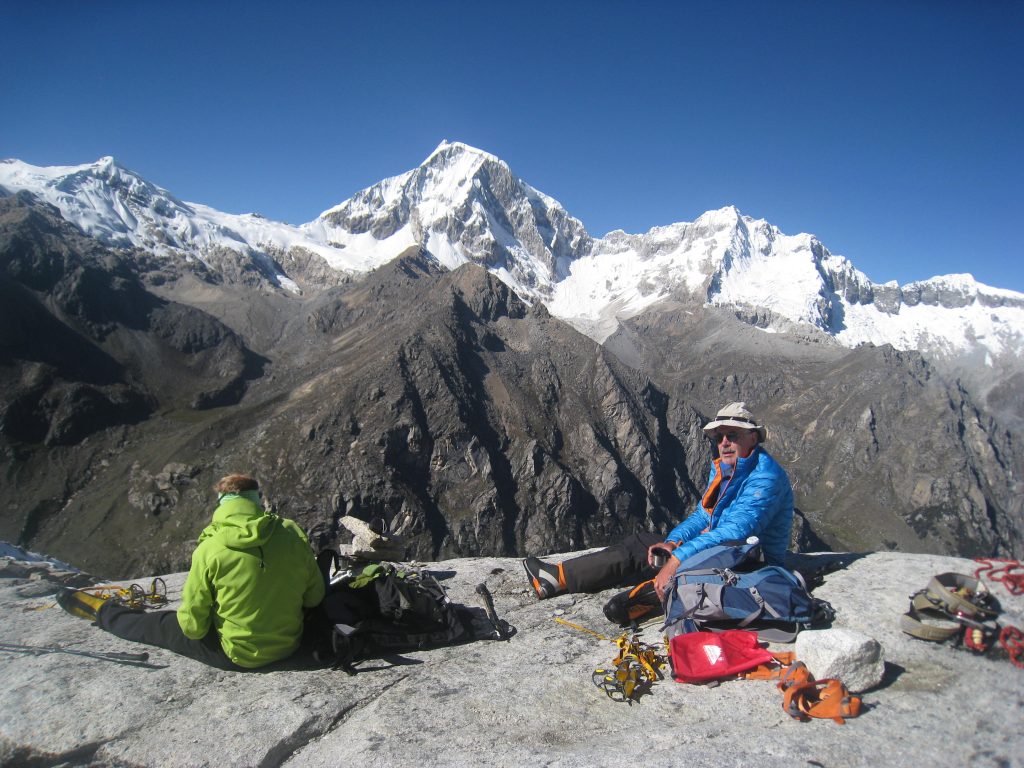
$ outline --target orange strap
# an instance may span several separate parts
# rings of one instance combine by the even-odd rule
[[[661,611],[661,607],[660,603],[635,603],[628,606],[626,610],[627,618],[631,621],[637,621],[656,610]],[[653,591],[655,579],[650,579],[639,584],[628,592],[629,599],[635,599],[640,592],[649,586]]]
[[[769,680],[781,678],[796,660],[794,652],[771,652],[773,657],[772,661],[759,665],[755,668],[739,674],[740,679],[761,680]]]
[[[795,660],[784,670],[777,688],[781,691],[785,691],[795,685],[799,685],[813,680],[809,670],[803,662]]]
[[[647,585],[651,585],[653,587],[655,580],[653,578],[646,581],[642,582],[631,589],[628,594],[629,598],[635,598]]]

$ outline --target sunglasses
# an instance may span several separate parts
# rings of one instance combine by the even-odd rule
[[[730,431],[728,432],[716,432],[713,436],[713,440],[716,444],[720,444],[725,438],[731,443],[735,444],[743,437],[750,433],[747,431]]]

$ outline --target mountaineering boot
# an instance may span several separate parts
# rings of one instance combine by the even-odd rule
[[[99,597],[88,592],[69,588],[62,588],[56,597],[57,604],[65,611],[74,616],[92,621],[96,621],[99,608],[110,598]]]
[[[567,590],[562,565],[554,565],[548,564],[534,557],[528,557],[522,561],[530,583],[539,599],[544,599],[552,597]]]

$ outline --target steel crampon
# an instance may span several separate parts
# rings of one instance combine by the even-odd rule
[[[563,625],[594,636],[600,640],[614,642],[619,650],[610,668],[596,668],[592,674],[593,684],[615,701],[623,701],[631,704],[655,682],[664,678],[660,670],[667,664],[667,656],[659,651],[657,647],[641,641],[635,628],[616,638],[612,638],[588,628],[571,622],[559,617],[554,617],[555,621]]]
[[[663,678],[661,671],[666,662],[666,656],[658,652],[656,647],[641,641],[635,632],[628,632],[614,640],[619,650],[617,655],[613,660],[611,669],[599,668],[592,673],[593,683],[614,701],[624,701],[630,704],[650,689],[651,684]]]
[[[166,584],[162,578],[158,577],[153,579],[148,591],[138,583],[133,583],[128,586],[114,585],[101,585],[83,588],[81,591],[87,592],[97,597],[112,600],[119,604],[133,609],[160,608],[166,606],[168,602]]]

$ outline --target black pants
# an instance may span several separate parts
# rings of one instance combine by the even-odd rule
[[[180,628],[175,611],[163,611],[149,612],[128,608],[109,601],[99,608],[96,624],[102,629],[124,639],[165,649],[223,670],[246,671],[246,668],[233,663],[223,651],[216,630],[212,627],[207,635],[199,640],[188,638]]]
[[[611,587],[633,585],[652,578],[657,574],[657,570],[650,567],[647,561],[648,546],[662,542],[664,537],[644,531],[630,535],[621,541],[602,550],[565,561],[562,565],[567,592],[597,592]]]

